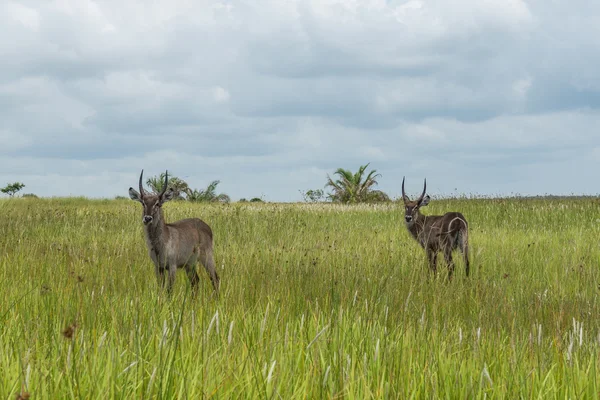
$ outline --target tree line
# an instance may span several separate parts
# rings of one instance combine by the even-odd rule
[[[382,176],[375,170],[366,171],[370,163],[359,167],[355,173],[350,170],[339,168],[333,173],[333,178],[328,174],[324,189],[329,189],[329,193],[322,189],[312,189],[301,191],[304,201],[309,202],[357,203],[374,202],[386,202],[391,201],[389,196],[384,192],[373,188],[378,185],[377,179]],[[175,200],[195,202],[206,202],[227,203],[231,202],[230,196],[224,193],[218,193],[217,188],[220,183],[219,179],[213,181],[204,189],[193,189],[181,178],[174,176],[169,176],[169,187],[173,189]],[[165,177],[165,172],[147,179],[146,184],[156,193],[160,193]],[[22,183],[14,182],[0,189],[1,192],[13,197],[26,186]],[[261,198],[255,197],[248,200],[242,198],[239,202],[263,202]],[[22,197],[38,197],[33,194],[27,194]]]

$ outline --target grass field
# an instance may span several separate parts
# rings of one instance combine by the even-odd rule
[[[143,238],[140,204],[129,200],[41,199],[0,200],[0,395],[8,399],[27,392],[35,399],[175,398],[351,398],[599,398],[600,392],[600,200],[435,200],[422,212],[432,214],[460,210],[470,222],[472,276],[465,280],[463,264],[458,263],[454,281],[446,283],[443,265],[438,279],[428,279],[425,254],[404,228],[400,205],[361,206],[248,204],[210,205],[171,202],[164,206],[167,221],[194,216],[204,219],[215,233],[215,257],[222,283],[220,299],[213,298],[208,277],[203,270],[201,295],[192,300],[185,272],[179,271],[172,300],[159,292]]]

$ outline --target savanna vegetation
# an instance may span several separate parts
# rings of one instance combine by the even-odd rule
[[[10,183],[5,186],[6,187],[0,188],[0,192],[1,192],[8,195],[8,196],[13,197],[26,186],[24,184],[20,182],[13,182],[15,183]]]
[[[215,180],[209,183],[207,187],[203,189],[194,189],[190,187],[186,181],[175,176],[168,175],[168,188],[173,190],[174,200],[186,200],[192,202],[212,202],[229,203],[231,200],[227,194],[223,193],[217,193],[217,188],[220,183],[220,180]],[[154,193],[160,193],[163,188],[165,180],[165,173],[161,173],[160,175],[148,178],[146,183]]]
[[[214,230],[216,259],[221,280],[220,298],[214,298],[206,272],[200,271],[204,283],[197,298],[191,298],[185,273],[179,272],[172,299],[158,291],[151,262],[145,249],[139,204],[129,200],[41,199],[0,199],[0,394],[3,399],[29,395],[33,398],[286,398],[598,398],[600,391],[600,202],[596,199],[569,199],[433,200],[424,213],[435,214],[458,209],[470,220],[472,275],[466,280],[459,259],[453,282],[428,277],[425,253],[407,234],[400,204],[295,204],[170,202],[163,208],[168,221],[194,216],[204,219]]]
[[[360,166],[357,172],[353,173],[349,170],[338,168],[333,174],[338,177],[335,180],[328,175],[326,186],[332,190],[328,197],[333,202],[346,203],[383,202],[390,201],[389,196],[382,191],[373,188],[378,184],[377,179],[382,176],[376,170],[372,170],[366,173],[369,164]],[[308,191],[305,196],[310,202],[315,198],[315,191]],[[316,192],[316,194],[324,194]]]
[[[382,176],[374,170],[365,175],[368,164],[360,166],[356,173],[339,167],[334,173],[335,180],[328,175],[325,187],[332,191],[328,194],[322,189],[311,189],[300,192],[304,201],[313,203],[327,201],[342,203],[387,202],[392,200],[385,192],[373,188],[378,185],[377,179]],[[207,202],[230,203],[231,197],[224,193],[217,193],[217,188],[220,183],[219,179],[209,183],[205,189],[192,189],[185,180],[169,174],[168,181],[168,188],[173,190],[173,200],[184,200],[192,202]],[[153,193],[160,193],[164,187],[166,172],[159,175],[147,178],[145,182]],[[12,197],[26,186],[22,183],[16,182],[3,187],[0,191]],[[249,200],[242,198],[238,202],[265,202],[261,197],[254,197]],[[23,197],[38,197],[33,194],[24,194]],[[115,199],[120,200],[127,197],[119,195]]]

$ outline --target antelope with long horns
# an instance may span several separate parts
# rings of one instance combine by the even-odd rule
[[[143,187],[143,169],[139,179],[139,193],[130,187],[129,192],[130,199],[140,202],[143,206],[142,220],[144,228],[146,243],[149,255],[155,266],[155,273],[160,287],[165,287],[165,274],[168,273],[168,279],[166,283],[167,291],[171,294],[177,268],[185,268],[194,295],[198,290],[199,277],[196,271],[196,265],[198,260],[202,263],[210,277],[215,293],[218,293],[220,280],[216,270],[213,255],[213,234],[209,225],[197,218],[184,219],[171,223],[165,223],[162,208],[163,204],[173,198],[174,192],[171,187],[168,191],[168,172],[165,173],[165,179],[163,189],[158,195],[146,192]]]
[[[431,270],[436,274],[437,270],[437,256],[438,252],[443,252],[445,260],[448,266],[448,279],[451,280],[454,269],[454,263],[452,257],[452,251],[458,248],[462,253],[464,258],[466,274],[468,277],[470,268],[468,254],[468,224],[464,216],[458,212],[449,212],[440,216],[427,216],[420,213],[420,208],[429,204],[430,200],[430,196],[426,194],[426,181],[425,179],[423,191],[419,198],[415,201],[411,201],[405,192],[403,177],[402,186],[402,195],[405,207],[405,220],[406,226],[411,235],[419,242],[421,246],[425,249]]]

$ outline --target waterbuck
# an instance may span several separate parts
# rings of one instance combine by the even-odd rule
[[[167,291],[171,294],[177,268],[185,268],[194,294],[197,290],[199,279],[196,269],[197,260],[200,260],[210,277],[214,290],[218,293],[220,279],[216,271],[213,256],[213,236],[211,228],[204,222],[197,218],[184,219],[173,223],[166,223],[163,216],[162,205],[173,198],[174,192],[172,188],[167,191],[168,181],[168,173],[165,173],[165,180],[163,189],[158,195],[145,192],[143,188],[143,169],[139,179],[139,193],[130,187],[129,192],[130,199],[140,202],[143,206],[142,220],[144,224],[145,237],[149,255],[155,266],[155,272],[160,288],[165,286],[165,273],[168,272]]]
[[[454,270],[454,263],[452,259],[452,251],[457,248],[461,251],[464,257],[465,267],[467,277],[469,273],[468,242],[468,225],[464,216],[458,212],[449,212],[441,216],[426,216],[420,213],[420,208],[429,204],[430,200],[430,196],[426,194],[426,181],[425,179],[422,195],[415,201],[411,201],[405,192],[403,177],[402,186],[402,195],[405,207],[405,218],[406,226],[411,235],[419,242],[426,252],[431,270],[436,274],[437,270],[437,253],[441,251],[444,253],[445,260],[448,265],[448,280],[452,279],[452,275]]]

